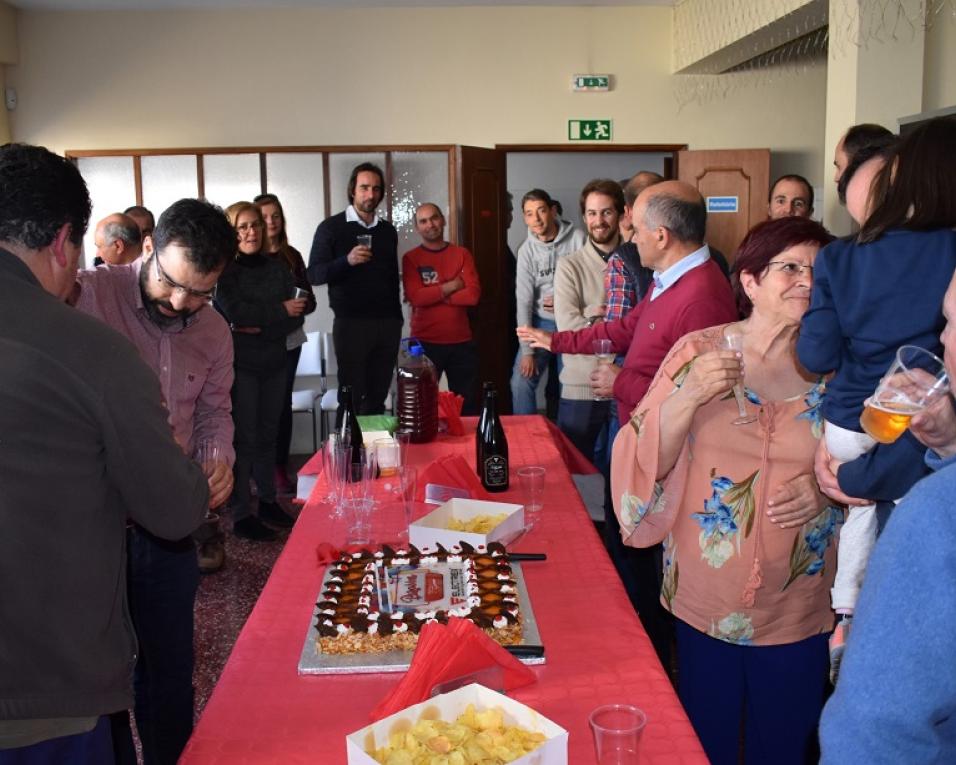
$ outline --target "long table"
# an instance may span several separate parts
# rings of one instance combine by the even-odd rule
[[[516,551],[548,553],[548,561],[522,566],[546,653],[547,663],[533,668],[539,680],[510,694],[569,731],[569,762],[575,765],[595,762],[587,715],[598,705],[617,702],[635,704],[649,715],[642,743],[643,763],[707,763],[701,746],[627,598],[543,417],[504,417],[510,452],[512,486],[494,499],[521,502],[515,471],[524,465],[543,465],[547,473],[541,522],[515,544]],[[401,674],[299,676],[297,664],[317,596],[323,570],[317,565],[316,547],[320,542],[344,543],[345,525],[329,518],[320,481],[302,512],[251,615],[245,625],[180,762],[204,765],[258,763],[329,765],[346,762],[344,737],[367,724],[369,712],[400,680]],[[422,469],[438,456],[454,451],[474,463],[474,419],[466,420],[467,435],[409,447],[409,462]]]

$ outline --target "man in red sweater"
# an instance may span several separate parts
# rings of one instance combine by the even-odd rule
[[[402,263],[402,277],[406,301],[412,305],[411,335],[420,341],[428,357],[435,365],[439,375],[447,373],[449,389],[464,398],[463,415],[477,414],[477,354],[466,309],[477,304],[481,293],[479,279],[471,253],[466,249],[450,243],[444,239],[445,219],[439,207],[431,202],[419,206],[415,213],[415,225],[423,244],[405,253]]]
[[[641,301],[624,318],[573,331],[551,333],[530,327],[518,327],[518,337],[534,346],[562,353],[591,353],[594,339],[610,338],[614,352],[626,354],[622,367],[602,365],[592,376],[592,387],[598,395],[615,396],[620,424],[624,427],[675,341],[691,331],[736,320],[738,316],[731,287],[704,244],[706,211],[703,199],[693,187],[681,182],[668,181],[649,186],[636,199],[631,217],[641,264],[654,271],[654,280]],[[617,570],[664,667],[670,666],[671,619],[658,602],[662,566],[660,547],[623,550],[617,520],[609,501],[605,509],[605,539]]]

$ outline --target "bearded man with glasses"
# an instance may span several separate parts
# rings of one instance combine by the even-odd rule
[[[76,308],[105,322],[131,340],[145,363],[157,374],[174,437],[185,453],[194,455],[201,449],[218,458],[203,460],[209,483],[210,509],[222,505],[232,491],[233,433],[230,392],[233,381],[233,346],[230,330],[221,315],[208,308],[218,279],[235,249],[235,233],[220,208],[196,199],[182,199],[164,211],[151,237],[145,237],[143,257],[128,265],[103,267],[79,273],[73,298]],[[194,541],[190,537],[174,542],[163,541],[133,523],[128,528],[129,604],[140,647],[134,680],[136,721],[146,763],[175,763],[193,729],[193,607],[200,569],[208,573],[223,565],[222,533],[213,514],[198,533],[199,565]],[[136,763],[126,711],[112,719],[117,763]]]

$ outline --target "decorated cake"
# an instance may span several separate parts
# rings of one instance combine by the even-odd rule
[[[415,648],[422,625],[432,622],[444,623],[452,616],[469,619],[500,644],[507,645],[521,642],[521,622],[516,585],[506,549],[498,543],[475,547],[463,543],[448,550],[443,547],[399,550],[383,546],[382,550],[347,553],[329,566],[317,609],[317,640],[319,651],[330,654],[374,653]]]

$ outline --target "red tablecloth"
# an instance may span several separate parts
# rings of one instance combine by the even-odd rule
[[[575,765],[595,762],[587,714],[598,705],[616,702],[632,703],[647,712],[648,722],[642,742],[642,763],[707,763],[696,736],[631,606],[581,501],[543,417],[509,417],[504,419],[510,450],[512,488],[495,499],[521,502],[514,471],[524,465],[543,465],[548,468],[541,522],[515,545],[516,550],[548,552],[548,561],[522,565],[548,663],[534,668],[539,682],[515,691],[512,696],[569,730],[569,762]],[[298,676],[297,666],[321,579],[314,549],[323,540],[339,546],[344,540],[344,525],[328,519],[328,506],[320,503],[322,481],[303,511],[235,647],[180,762],[188,763],[269,763],[327,765],[346,762],[344,737],[368,723],[368,713],[402,677],[397,674]],[[471,463],[474,458],[474,420],[469,421],[469,434],[410,448],[410,462],[423,467],[440,454],[457,451]]]

